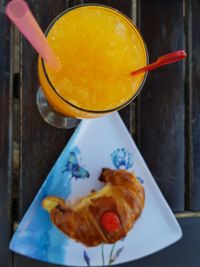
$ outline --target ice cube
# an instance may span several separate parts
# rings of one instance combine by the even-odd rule
[[[126,34],[127,30],[126,26],[122,23],[121,22],[117,22],[115,28],[115,32],[120,36],[124,36]]]

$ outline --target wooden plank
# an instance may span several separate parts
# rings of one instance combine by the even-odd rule
[[[0,52],[1,57],[0,66],[0,82],[1,86],[0,91],[0,154],[0,218],[1,225],[0,230],[0,258],[1,266],[10,267],[12,266],[12,255],[8,248],[12,230],[12,212],[11,208],[12,202],[11,190],[12,168],[12,70],[11,43],[10,38],[11,30],[10,23],[6,17],[2,14],[0,14],[0,41],[1,39]]]
[[[178,266],[185,267],[200,267],[200,253],[199,255],[200,239],[199,231],[200,225],[200,218],[198,217],[196,218],[183,218],[178,220],[181,226],[183,232],[183,236],[181,240],[167,248],[147,257],[124,265],[124,267],[147,267],[145,266],[154,267],[180,267]],[[134,254],[134,249],[133,252]]]
[[[178,62],[178,63],[158,69],[148,74],[147,80],[141,93],[139,100],[138,114],[137,120],[139,145],[142,153],[148,165],[170,205],[174,211],[180,211],[184,210],[184,157],[185,153],[184,130],[184,62]],[[183,1],[179,0],[173,2],[167,1],[151,0],[153,1],[143,0],[139,2],[139,22],[141,31],[147,44],[151,62],[155,60],[161,55],[171,51],[179,50],[184,48],[184,26]]]
[[[119,0],[95,0],[97,1],[93,0],[84,0],[84,3],[87,4],[94,3],[94,4],[96,3],[97,4],[110,6],[122,12],[128,16],[130,18],[131,18],[132,10],[132,1],[130,0],[123,1]]]
[[[191,116],[192,138],[192,149],[193,153],[192,158],[192,167],[193,165],[192,174],[190,197],[190,209],[195,210],[200,210],[200,150],[200,115],[199,117],[200,111],[200,77],[199,79],[200,61],[199,57],[200,51],[199,43],[200,41],[200,28],[196,26],[199,25],[199,17],[200,3],[198,0],[190,1],[190,11],[188,21],[191,27],[189,30],[191,31],[189,42],[191,42],[190,51],[189,57],[190,63],[190,69],[189,71],[191,76],[190,87],[189,89],[192,95],[191,100],[192,105],[191,110],[192,114]]]
[[[39,189],[50,169],[69,139],[73,131],[74,130],[60,130],[50,126],[42,120],[37,109],[36,102],[36,94],[39,85],[37,71],[37,54],[24,38],[22,41],[22,68],[21,70],[22,76],[20,96],[21,106],[21,133],[20,156],[20,197],[19,204],[20,214],[19,221],[31,203],[35,195]],[[52,0],[30,0],[28,2],[33,13],[37,19],[43,30],[45,30],[54,17],[67,8],[67,2],[64,0],[50,1]],[[29,266],[42,266],[41,262],[38,262],[19,255],[15,254],[14,259],[14,266],[18,267]],[[44,264],[44,266],[49,266],[48,264]]]
[[[71,135],[72,131],[68,130],[60,130],[48,125],[48,124],[43,121],[37,109],[36,102],[36,95],[39,85],[37,70],[37,54],[24,38],[22,41],[22,68],[21,105],[21,182],[21,215],[25,212],[34,196],[52,165],[56,159]],[[38,0],[39,1],[28,1],[32,10],[44,31],[53,18],[66,8],[66,4],[65,1],[61,0],[54,2],[47,0],[42,2]]]

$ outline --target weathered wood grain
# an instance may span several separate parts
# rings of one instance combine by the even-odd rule
[[[191,28],[188,29],[191,31],[189,42],[191,43],[189,58],[190,56],[190,67],[189,74],[191,75],[190,86],[189,90],[191,94],[191,101],[192,107],[190,108],[191,112],[191,128],[192,136],[191,140],[192,142],[191,146],[192,158],[191,162],[192,164],[192,172],[190,188],[191,189],[190,194],[190,210],[200,210],[200,75],[199,77],[200,69],[200,36],[199,17],[200,3],[198,0],[194,0],[190,2],[190,11],[188,19],[188,23],[190,21]]]
[[[22,75],[21,92],[21,150],[20,149],[21,157],[21,198],[20,203],[21,215],[25,212],[53,163],[61,151],[71,135],[72,131],[68,130],[60,130],[53,127],[44,122],[39,113],[36,104],[36,96],[39,85],[37,70],[37,54],[24,38],[22,41],[22,67],[21,71]],[[65,1],[61,0],[54,2],[46,0],[41,3],[40,1],[29,1],[30,6],[39,23],[44,31],[53,18],[66,8],[66,4]]]
[[[11,184],[12,176],[12,94],[12,59],[11,55],[12,55],[10,35],[11,31],[11,25],[7,18],[2,14],[0,14],[0,38],[1,42],[0,47],[0,58],[1,56],[0,65],[0,86],[1,84],[0,93],[0,159],[0,266],[11,267],[12,265],[12,255],[8,247],[11,236],[12,230],[12,198],[11,191],[12,189]]]
[[[72,134],[73,130],[60,130],[50,126],[42,120],[37,109],[36,102],[36,95],[39,85],[37,71],[37,54],[24,38],[22,41],[22,57],[20,101],[21,109],[21,133],[20,156],[20,181],[19,212],[20,216],[18,219],[20,220],[30,204],[52,166]],[[54,17],[64,10],[67,8],[67,2],[63,0],[55,0],[57,1],[45,0],[41,1],[37,0],[30,0],[28,2],[33,13],[34,14],[43,30],[45,30]],[[34,261],[15,254],[14,261],[14,266],[20,267],[23,266],[41,266],[41,262]]]
[[[184,62],[178,62],[178,63],[163,67],[148,74],[147,80],[139,99],[138,114],[137,121],[139,145],[143,155],[167,200],[174,211],[180,211],[184,210],[184,174],[185,152],[184,127]],[[173,51],[184,49],[184,26],[183,1],[179,0],[173,2],[167,1],[151,0],[153,1],[143,0],[139,2],[139,25],[147,45],[151,62],[163,54]]]

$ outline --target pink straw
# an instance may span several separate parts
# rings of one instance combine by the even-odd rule
[[[59,62],[57,58],[49,44],[45,36],[34,17],[29,8],[28,4],[23,0],[12,0],[6,7],[6,13],[12,22],[16,25],[19,30],[27,39],[49,66],[58,71],[59,71],[61,67]]]

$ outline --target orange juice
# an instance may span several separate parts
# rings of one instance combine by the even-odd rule
[[[54,20],[47,30],[47,37],[48,41],[58,57],[62,66],[61,70],[57,72],[48,67],[39,57],[39,77],[41,86],[50,104],[59,112],[65,115],[80,118],[87,118],[100,116],[121,108],[130,102],[140,89],[145,79],[145,74],[141,74],[135,77],[131,77],[131,72],[146,65],[148,60],[146,48],[143,40],[138,30],[130,20],[116,10],[107,7],[95,5],[83,5],[64,12]]]

